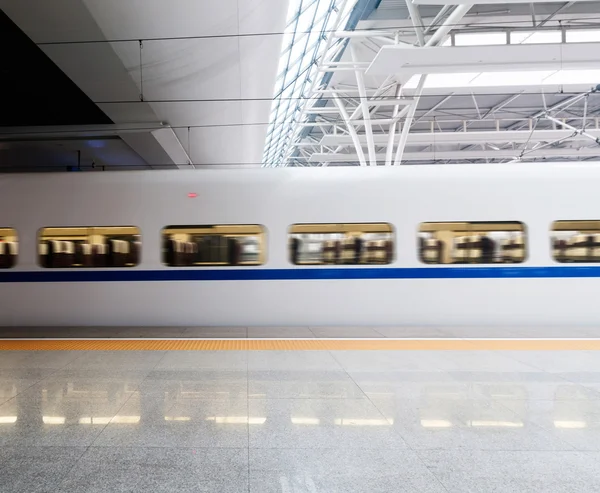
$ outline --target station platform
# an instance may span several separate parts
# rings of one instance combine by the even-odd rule
[[[258,493],[537,492],[600,491],[600,330],[594,328],[418,327],[254,328],[198,328],[60,328],[0,329],[0,491],[21,492],[247,492]]]
[[[309,327],[305,326],[295,327],[213,327],[207,326],[187,327],[46,327],[0,327],[0,338],[114,338],[118,339],[147,338],[177,339],[182,338],[251,339],[275,338],[286,339],[340,338],[345,339],[377,339],[381,338],[402,339],[445,339],[462,338],[483,339],[487,338],[510,339],[523,339],[532,338],[539,339],[558,338],[567,339],[600,338],[600,327],[594,326],[449,326],[361,326],[351,327],[345,326]]]

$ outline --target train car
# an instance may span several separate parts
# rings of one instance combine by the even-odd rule
[[[600,289],[600,203],[598,199],[600,163],[479,165],[209,170],[0,175],[0,326],[215,326],[470,325],[474,326],[600,324],[600,311],[593,300]]]

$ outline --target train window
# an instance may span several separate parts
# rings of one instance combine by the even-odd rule
[[[16,265],[18,253],[18,238],[16,230],[9,228],[0,228],[0,269],[6,269],[14,267]]]
[[[553,258],[558,262],[564,263],[585,262],[595,263],[600,262],[600,220],[564,220],[554,222],[552,225],[551,237]]]
[[[294,265],[350,264],[388,264],[392,262],[394,245],[392,225],[387,223],[348,223],[346,224],[296,224],[291,226],[288,234],[290,260]]]
[[[229,266],[241,266],[260,265],[264,263],[266,254],[265,237],[265,230],[263,226],[257,225],[179,225],[165,227],[162,231],[162,238],[163,242],[162,255],[164,264],[174,267]]]
[[[524,261],[526,256],[526,237],[524,223],[512,221],[510,222],[435,222],[421,223],[418,235],[418,247],[420,260],[427,264],[479,264],[520,263]]]
[[[139,228],[130,226],[96,226],[92,227],[54,227],[42,228],[38,234],[38,254],[40,266],[48,268],[97,268],[120,267],[133,267],[139,263],[141,247]]]

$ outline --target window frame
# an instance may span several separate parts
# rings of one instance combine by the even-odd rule
[[[265,265],[268,260],[268,229],[265,225],[256,223],[249,224],[233,223],[219,223],[217,224],[201,224],[187,225],[173,224],[165,226],[159,231],[160,251],[160,261],[162,266],[169,268],[179,268],[183,267],[192,268],[208,268],[231,267],[257,267]],[[232,264],[228,262],[215,261],[178,265],[174,265],[167,263],[166,254],[164,243],[165,239],[165,230],[172,229],[179,229],[184,230],[187,229],[220,228],[256,228],[257,232],[251,232],[246,234],[224,233],[217,236],[233,237],[240,236],[253,237],[258,237],[258,261],[248,261]],[[215,236],[215,232],[212,235],[200,233],[195,233],[196,235],[209,236]],[[190,234],[183,231],[180,233],[170,233],[173,234]]]
[[[560,220],[555,220],[550,223],[549,234],[549,238],[550,256],[553,262],[560,264],[596,264],[600,263],[600,255],[597,261],[591,260],[578,261],[576,260],[558,260],[554,252],[553,233],[557,231],[559,232],[564,230],[555,230],[554,227],[559,223],[596,223],[600,226],[600,219],[580,219],[574,220],[562,219]],[[587,248],[600,248],[600,247],[588,246]],[[600,228],[599,226],[598,232],[593,234],[600,234]],[[580,228],[584,230],[591,228]],[[573,231],[572,229],[563,231]],[[582,246],[578,248],[586,248]]]
[[[523,221],[516,220],[506,221],[475,221],[455,220],[453,221],[425,221],[418,223],[417,228],[416,245],[416,256],[420,264],[431,266],[492,266],[503,267],[526,263],[529,258],[529,248],[528,229],[527,224]],[[523,239],[523,256],[522,260],[516,262],[504,261],[480,262],[460,262],[452,261],[447,263],[443,262],[425,262],[421,252],[420,239],[420,234],[433,232],[436,230],[426,231],[422,230],[423,225],[450,225],[454,224],[459,225],[466,224],[468,228],[462,229],[447,229],[442,231],[448,231],[465,233],[466,236],[469,232],[469,227],[476,225],[472,228],[472,232],[499,232],[503,229],[493,229],[483,230],[477,226],[482,224],[489,225],[505,225],[509,224],[513,225],[517,224],[521,226],[521,230],[515,230],[512,232],[520,232]],[[454,249],[454,242],[451,251],[451,256]],[[458,237],[454,236],[453,240]]]
[[[334,223],[328,222],[326,223],[294,223],[288,226],[287,233],[287,253],[286,258],[291,265],[302,267],[313,267],[317,266],[332,267],[344,267],[353,266],[357,267],[366,266],[379,266],[390,265],[395,262],[397,257],[396,252],[397,245],[396,236],[396,230],[394,226],[391,222],[342,222]],[[357,226],[385,226],[390,231],[364,231],[361,233],[381,233],[390,235],[390,240],[382,240],[391,242],[391,250],[389,256],[389,260],[384,262],[361,262],[357,263],[349,262],[320,262],[316,261],[312,262],[294,262],[292,256],[291,245],[292,235],[309,234],[346,234],[355,231],[349,228]],[[317,231],[313,232],[309,231],[304,232],[300,231],[294,231],[294,228],[314,228],[329,227],[328,231]]]
[[[13,227],[6,227],[2,226],[4,227],[0,227],[0,241],[4,243],[9,243],[4,241],[4,238],[10,237],[14,237],[16,241],[10,242],[11,243],[16,243],[17,252],[14,256],[14,261],[5,267],[2,266],[3,260],[0,264],[0,271],[10,270],[18,266],[19,262],[19,254],[20,250],[19,245],[19,235],[17,229]],[[3,234],[1,233],[3,230],[7,232],[7,234]]]
[[[142,227],[131,225],[106,226],[45,226],[38,228],[36,235],[36,264],[40,267],[46,269],[128,269],[140,266],[142,262],[143,250],[143,239]],[[43,241],[49,241],[43,238],[44,232],[48,230],[74,230],[77,229],[89,230],[134,229],[138,233],[132,234],[125,233],[117,236],[128,236],[138,237],[139,248],[137,252],[136,263],[127,262],[131,265],[88,265],[54,266],[45,265],[42,261],[42,254],[40,254],[40,247]],[[85,236],[91,237],[95,234],[101,236],[109,236],[99,232],[90,231]],[[79,240],[66,239],[57,241],[66,241],[75,242]],[[68,237],[70,235],[55,235],[59,237],[62,236]],[[88,243],[86,244],[94,245],[94,243]],[[108,238],[111,239],[119,239],[117,238]],[[132,254],[131,250],[128,254]],[[91,253],[92,257],[95,254]]]

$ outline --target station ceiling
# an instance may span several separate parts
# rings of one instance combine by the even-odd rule
[[[177,0],[18,0],[0,0],[0,40],[4,49],[0,78],[3,109],[0,113],[0,171],[42,171],[263,166],[343,166],[547,160],[579,161],[600,159],[600,95],[595,88],[600,82],[600,60],[585,60],[585,49],[592,53],[600,42],[600,1],[499,3],[489,0],[470,5],[442,0],[416,0],[409,6],[405,0]],[[533,45],[542,46],[538,59],[549,56],[549,64],[537,70],[516,61]],[[459,48],[492,63],[485,70],[451,63],[459,58]],[[404,63],[401,49],[424,50],[414,58],[421,67],[391,68],[395,62]],[[429,72],[421,88],[418,83],[421,72]],[[434,41],[427,51],[419,46]],[[551,49],[561,54],[553,60]]]

